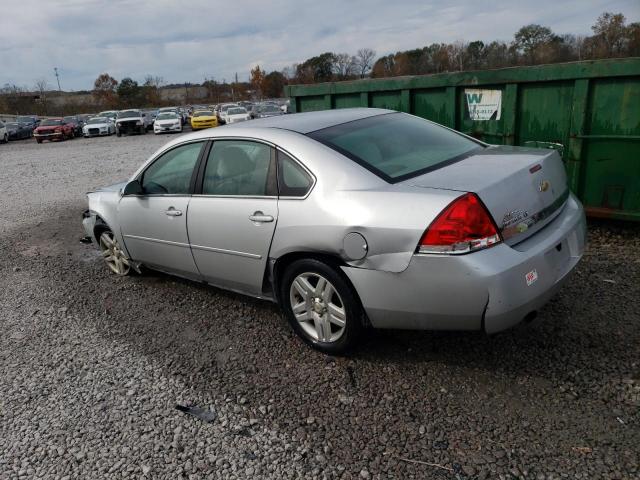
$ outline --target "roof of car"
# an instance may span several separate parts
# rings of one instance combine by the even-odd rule
[[[265,127],[268,128],[278,128],[290,130],[300,133],[305,134],[318,130],[336,125],[387,113],[392,113],[392,110],[372,108],[351,108],[349,109],[336,109],[285,115],[258,119],[242,124],[234,125],[233,128]]]

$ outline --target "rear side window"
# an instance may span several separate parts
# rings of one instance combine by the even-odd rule
[[[209,155],[204,175],[204,180],[202,193],[206,195],[239,196],[262,196],[269,195],[268,183],[271,161],[271,147],[258,142],[239,140],[221,140],[215,141]]]
[[[401,113],[390,113],[349,122],[313,132],[309,136],[350,158],[390,183],[395,183],[441,167],[461,159],[482,148],[481,144],[450,130],[420,118]]]
[[[295,161],[285,153],[277,151],[278,161],[278,188],[280,196],[289,197],[302,197],[307,194],[312,185],[313,181],[309,174]]]

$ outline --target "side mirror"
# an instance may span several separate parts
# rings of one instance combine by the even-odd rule
[[[126,184],[126,185],[123,190],[123,196],[134,195],[140,195],[143,193],[143,189],[141,183],[137,180],[133,180]]]

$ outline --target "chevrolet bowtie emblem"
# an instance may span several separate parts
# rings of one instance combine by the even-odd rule
[[[549,181],[548,180],[544,180],[540,183],[539,187],[539,191],[541,192],[544,192],[548,190],[549,189],[551,185]]]

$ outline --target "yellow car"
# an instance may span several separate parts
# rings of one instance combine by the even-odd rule
[[[210,128],[218,126],[218,121],[216,115],[211,111],[203,110],[193,112],[191,119],[191,124],[192,130],[196,130]]]

